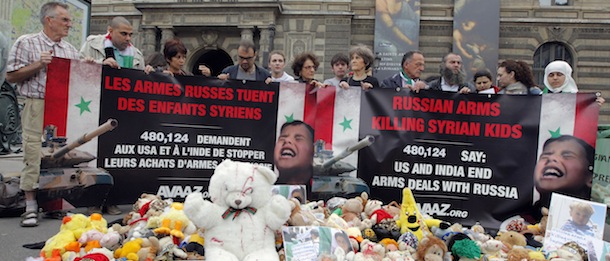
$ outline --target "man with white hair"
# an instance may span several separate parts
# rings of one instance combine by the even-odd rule
[[[40,174],[41,156],[44,115],[44,100],[46,88],[47,67],[52,61],[53,57],[58,57],[70,59],[79,59],[78,50],[62,38],[67,37],[72,24],[72,20],[68,10],[69,5],[59,2],[47,2],[41,7],[40,18],[43,28],[40,32],[21,36],[15,42],[9,54],[6,79],[17,86],[19,93],[26,98],[22,114],[23,146],[25,167],[22,171],[20,181],[20,188],[25,192],[26,204],[25,212],[22,216],[20,225],[24,227],[33,227],[38,225],[38,205],[36,199],[37,190],[39,185],[38,181]]]

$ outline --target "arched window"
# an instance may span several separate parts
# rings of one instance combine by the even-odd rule
[[[573,65],[573,60],[572,55],[569,50],[567,46],[563,43],[559,42],[548,42],[543,44],[535,51],[533,59],[534,62],[533,67],[533,71],[535,79],[537,83],[540,87],[544,87],[544,70],[547,64],[551,62],[551,61],[560,60],[566,61],[569,64],[575,69]]]

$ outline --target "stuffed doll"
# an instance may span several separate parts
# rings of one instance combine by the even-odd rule
[[[507,253],[516,246],[524,247],[527,245],[525,236],[517,232],[511,231],[507,231],[497,235],[496,239],[502,242],[504,246],[503,247],[502,252]]]
[[[458,240],[453,244],[451,248],[451,252],[453,256],[453,261],[470,261],[479,260],[481,256],[481,251],[479,247],[474,240],[468,239],[461,239],[463,240]]]
[[[321,225],[322,221],[318,220],[311,210],[307,209],[302,209],[299,201],[295,198],[290,198],[289,201],[291,208],[291,212],[290,217],[287,222],[289,226],[316,226]]]
[[[62,224],[58,233],[46,241],[44,246],[41,251],[41,256],[44,257],[49,258],[53,256],[53,250],[58,251],[61,256],[67,251],[80,252],[80,245],[77,241],[89,225],[89,220],[84,214],[75,214],[70,216],[65,216],[62,220]]]
[[[500,257],[500,251],[502,250],[503,244],[500,240],[491,239],[486,241],[480,245],[481,250],[483,253],[486,260],[494,260]]]
[[[528,225],[526,230],[521,231],[522,234],[531,233],[538,242],[543,242],[544,240],[548,218],[548,208],[544,207],[541,210],[542,218],[541,218],[539,223],[532,225]]]
[[[418,245],[417,250],[415,257],[415,260],[420,261],[443,261],[443,259],[448,250],[444,242],[440,239],[436,237],[432,236],[424,237]]]
[[[167,211],[158,216],[150,217],[148,221],[148,227],[154,228],[153,231],[157,237],[161,237],[169,235],[176,237],[179,241],[183,240],[185,236],[184,234],[190,234],[195,233],[196,229],[192,222],[188,219],[184,213],[182,203],[172,203]]]
[[[126,260],[133,261],[137,261],[139,258],[137,254],[140,249],[142,248],[142,244],[144,243],[144,239],[142,238],[137,238],[135,239],[127,242],[119,248],[114,252],[114,257],[118,259],[120,258],[124,258]]]
[[[515,249],[511,249],[508,253],[506,261],[516,261],[529,260],[529,250],[528,250],[524,248],[513,248]]]
[[[588,261],[587,251],[582,247],[575,242],[572,241],[565,243],[560,247],[559,247],[554,255],[549,257],[549,260],[554,261]]]
[[[235,260],[280,260],[275,247],[275,233],[289,218],[291,211],[290,205],[287,199],[280,195],[272,195],[272,187],[278,177],[271,169],[261,166],[240,162],[235,162],[227,159],[217,166],[209,182],[208,191],[212,202],[204,200],[201,193],[193,193],[187,196],[184,205],[184,211],[187,216],[195,225],[204,230],[205,246],[205,257],[207,261]]]
[[[346,201],[341,207],[341,216],[344,220],[350,224],[359,223],[361,214],[363,210],[363,203],[362,198],[358,197],[354,197],[356,198],[351,198]]]

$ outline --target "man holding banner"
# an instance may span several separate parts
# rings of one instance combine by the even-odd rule
[[[79,56],[78,50],[68,42],[64,40],[72,26],[72,20],[68,10],[68,4],[56,2],[48,2],[41,7],[40,18],[44,29],[39,33],[23,35],[16,40],[9,54],[7,73],[7,80],[16,84],[20,94],[26,97],[25,104],[22,114],[24,160],[25,166],[21,174],[20,187],[25,193],[26,201],[26,212],[22,215],[21,226],[32,227],[38,225],[38,207],[36,199],[36,191],[38,187],[38,180],[40,173],[41,138],[43,131],[44,100],[47,76],[47,67],[54,56],[78,60]]]
[[[423,53],[416,50],[412,51],[406,52],[403,56],[401,63],[402,67],[400,71],[392,76],[384,79],[380,86],[383,88],[409,88],[413,91],[418,92],[422,89],[426,89],[427,86],[425,82],[419,79],[421,75],[425,68],[425,63]]]
[[[453,53],[449,53],[443,57],[442,62],[440,66],[440,71],[441,77],[438,79],[430,82],[429,85],[431,90],[439,90],[452,92],[467,93],[473,93],[477,91],[473,84],[466,79],[467,75],[463,68],[463,64],[461,56],[457,54]]]
[[[96,62],[108,65],[113,68],[133,68],[143,70],[145,66],[144,58],[140,50],[134,47],[131,43],[131,38],[133,34],[133,28],[130,22],[124,17],[119,16],[113,18],[108,28],[108,33],[104,35],[97,35],[89,36],[80,51],[82,57],[92,59]]]

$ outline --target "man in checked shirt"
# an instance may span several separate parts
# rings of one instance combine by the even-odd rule
[[[68,36],[69,31],[72,26],[72,20],[68,10],[69,6],[65,3],[55,2],[48,2],[41,7],[40,18],[43,25],[43,30],[37,33],[23,35],[16,40],[10,51],[7,66],[7,81],[16,84],[20,94],[26,97],[25,104],[22,114],[24,161],[25,166],[21,174],[20,187],[25,193],[26,201],[26,209],[20,225],[24,227],[33,227],[38,225],[38,208],[36,197],[40,172],[41,137],[43,132],[44,100],[47,75],[47,65],[51,62],[53,57],[58,57],[72,59],[79,59],[79,52],[75,47],[63,39]]]

